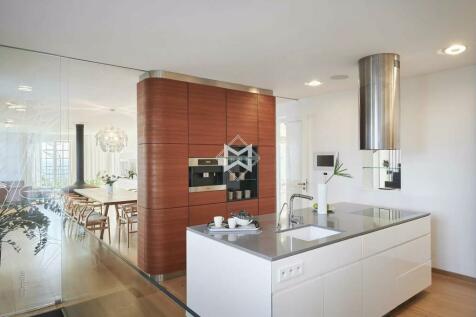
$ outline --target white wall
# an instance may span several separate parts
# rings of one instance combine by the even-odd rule
[[[315,151],[339,151],[342,160],[354,178],[336,178],[330,183],[329,194],[330,202],[345,201],[432,212],[432,230],[433,267],[476,277],[476,65],[401,80],[401,141],[402,163],[402,191],[386,191],[372,190],[363,186],[362,153],[359,149],[358,120],[358,89],[300,100],[296,110],[307,123],[309,156]],[[308,165],[311,177],[312,193],[316,195],[316,175]]]

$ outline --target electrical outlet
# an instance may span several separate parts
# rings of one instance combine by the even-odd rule
[[[280,282],[286,280],[288,278],[287,269],[288,268],[281,268],[279,271],[279,280]]]
[[[303,264],[301,263],[297,264],[295,266],[295,275],[299,275],[303,274]]]
[[[295,264],[283,267],[279,269],[279,282],[283,282],[287,280],[291,279],[303,274],[303,264],[304,263],[300,262]]]

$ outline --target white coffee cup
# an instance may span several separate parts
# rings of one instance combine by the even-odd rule
[[[230,229],[234,229],[236,226],[236,220],[233,218],[228,218],[228,225]]]
[[[220,228],[222,225],[224,218],[225,217],[219,216],[215,216],[214,219],[214,224],[216,228]]]

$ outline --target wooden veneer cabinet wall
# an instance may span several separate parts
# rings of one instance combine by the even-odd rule
[[[276,208],[275,117],[275,97],[161,78],[147,78],[138,83],[138,191],[139,226],[138,235],[138,265],[144,271],[150,274],[160,274],[184,270],[186,253],[185,231],[187,226],[207,221],[212,215],[222,214],[226,216],[229,212],[245,208],[255,214],[274,213]],[[226,202],[226,192],[188,193],[188,157],[215,157],[226,143],[230,142],[236,135],[240,135],[246,142],[258,146],[258,152],[260,156],[259,171],[258,199],[239,202]]]

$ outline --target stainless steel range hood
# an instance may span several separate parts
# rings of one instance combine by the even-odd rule
[[[359,73],[360,93],[359,97],[360,123],[360,150],[367,150],[400,149],[400,62],[399,55],[391,53],[383,53],[365,57],[359,60]]]

